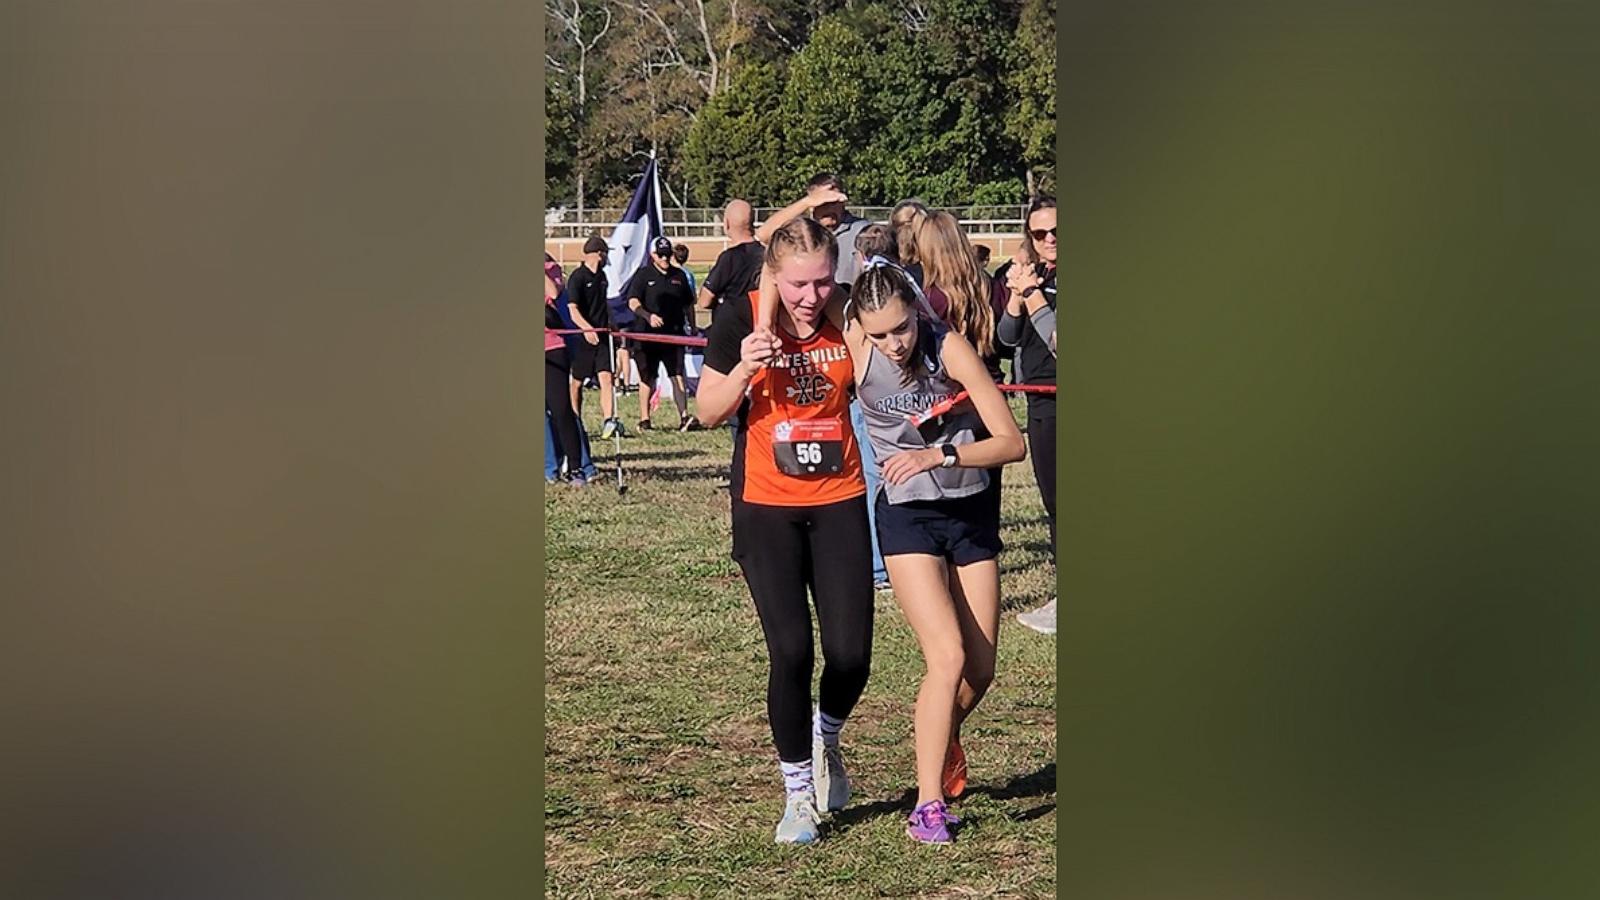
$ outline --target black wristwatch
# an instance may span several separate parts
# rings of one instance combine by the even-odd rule
[[[946,443],[939,446],[943,456],[940,466],[942,468],[949,468],[955,466],[958,462],[956,446]]]

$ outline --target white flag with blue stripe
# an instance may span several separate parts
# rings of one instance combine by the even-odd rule
[[[635,317],[623,298],[627,283],[638,269],[647,263],[650,243],[663,233],[660,209],[660,195],[656,160],[652,155],[625,213],[608,238],[608,252],[605,270],[609,293],[608,299],[614,321],[620,328],[632,322]]]

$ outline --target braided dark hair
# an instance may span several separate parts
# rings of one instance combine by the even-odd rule
[[[846,318],[860,325],[860,316],[864,313],[876,312],[887,307],[892,300],[898,299],[906,308],[917,337],[911,352],[901,366],[907,382],[913,380],[921,365],[926,364],[925,353],[933,344],[924,333],[930,326],[918,313],[917,291],[904,271],[892,266],[881,265],[865,269],[851,286],[850,297],[846,307]]]

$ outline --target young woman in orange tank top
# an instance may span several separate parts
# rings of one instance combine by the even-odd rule
[[[798,219],[777,230],[768,245],[766,263],[778,272],[781,303],[774,328],[757,327],[753,304],[728,303],[711,328],[696,404],[699,420],[709,428],[737,414],[738,420],[730,479],[733,558],[739,563],[759,615],[769,653],[767,710],[786,790],[785,810],[774,835],[780,843],[809,843],[821,837],[821,813],[843,808],[851,793],[839,745],[839,732],[866,685],[871,651],[873,596],[868,518],[860,454],[848,419],[852,366],[841,331],[823,318],[824,306],[839,289],[833,279],[839,250],[832,234],[810,219]],[[813,602],[823,655],[823,670],[815,709],[811,697]]]

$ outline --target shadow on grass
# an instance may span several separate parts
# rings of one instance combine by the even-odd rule
[[[1056,809],[1056,804],[1052,802],[1038,806],[1019,814],[1007,817],[1013,821],[1018,822],[1023,822],[1032,821],[1042,817],[1052,812]]]
[[[1034,515],[1034,516],[1016,519],[1006,519],[1002,521],[1002,529],[1021,529],[1036,526],[1048,526],[1049,518],[1045,514]]]
[[[982,785],[969,788],[965,796],[985,795],[997,801],[1003,801],[1045,796],[1056,792],[1056,763],[1052,761],[1035,772],[1015,777],[1001,786]],[[917,790],[908,787],[899,797],[851,807],[832,814],[832,830],[842,833],[860,824],[885,815],[908,815],[914,804]],[[1042,817],[1055,810],[1055,802],[1048,802],[1016,814],[1006,816],[1013,821],[1031,821]]]
[[[1014,545],[1019,551],[1047,556],[1053,555],[1054,549],[1048,539],[1042,540],[1030,540],[1022,542],[1020,545]]]
[[[1034,610],[1047,601],[1052,594],[1048,591],[1039,591],[1041,592],[1008,594],[1002,597],[1000,608],[1003,617],[1026,611]]]
[[[1046,565],[1053,557],[1052,549],[1048,541],[1007,545],[1007,551],[1014,551],[1009,562],[1002,562],[999,572],[1002,577],[1019,573],[1025,573],[1037,570],[1041,564],[1039,557],[1043,557],[1043,561]],[[1025,553],[1038,555],[1024,556]]]
[[[632,461],[643,461],[666,460],[696,458],[704,455],[703,451],[691,450],[661,450],[633,451],[625,445],[623,452],[624,465]]]
[[[655,481],[678,482],[694,481],[711,482],[726,477],[727,468],[724,464],[713,466],[703,466],[651,467],[632,470],[631,474],[640,481]],[[627,459],[623,462],[626,468]]]
[[[967,794],[972,795],[985,795],[997,801],[1001,801],[1043,796],[1056,793],[1056,763],[1052,761],[1033,773],[1014,777],[1004,785],[999,786],[981,785],[970,788]],[[1053,803],[1039,809],[1044,811],[1029,811],[1028,818],[1034,818],[1055,807]]]
[[[833,814],[831,820],[833,831],[844,832],[855,826],[879,817],[893,814],[904,815],[908,814],[916,798],[916,789],[908,788],[899,797],[858,806],[852,806]]]

